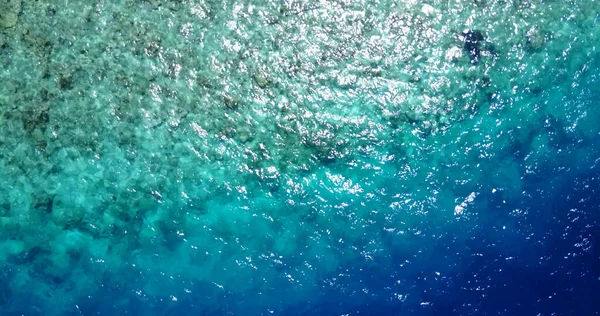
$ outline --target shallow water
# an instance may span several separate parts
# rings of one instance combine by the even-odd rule
[[[0,1],[0,312],[9,315],[89,314],[182,315],[261,314],[544,315],[592,315],[600,309],[596,293],[600,293],[600,179],[600,59],[596,51],[600,38],[600,3],[592,1],[272,1]]]

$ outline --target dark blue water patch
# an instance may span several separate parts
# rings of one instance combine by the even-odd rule
[[[477,315],[520,314],[593,315],[599,309],[594,295],[600,288],[600,254],[597,246],[592,246],[600,235],[597,211],[600,201],[589,196],[597,196],[598,186],[564,191],[551,197],[543,196],[519,204],[522,209],[528,209],[531,216],[512,220],[516,227],[510,230],[498,226],[495,220],[482,221],[470,230],[468,239],[460,240],[462,236],[453,237],[451,233],[446,233],[437,245],[430,240],[410,257],[412,262],[401,264],[406,256],[404,252],[387,264],[377,265],[373,268],[362,268],[352,274],[350,280],[359,281],[345,283],[343,288],[354,289],[355,294],[337,298],[345,301],[346,311],[359,311],[360,307],[347,309],[354,302],[358,302],[363,294],[356,294],[361,287],[370,289],[374,298],[363,297],[364,302],[358,305],[417,315]],[[403,302],[385,301],[391,293],[385,290],[399,281],[406,290]],[[597,173],[580,177],[597,182]],[[572,182],[564,182],[561,189],[572,188]],[[490,203],[501,209],[506,209],[505,204]],[[331,307],[320,307],[326,310],[342,312]],[[579,210],[577,215],[572,215],[574,207]],[[443,228],[451,232],[450,225]]]
[[[491,238],[485,242],[474,242],[470,248],[470,253],[483,253],[482,260],[474,260],[468,269],[478,276],[466,280],[466,283],[483,283],[483,291],[488,297],[478,300],[480,311],[489,312],[578,315],[583,314],[593,314],[597,309],[597,304],[594,300],[594,294],[600,287],[598,276],[600,276],[598,250],[592,246],[592,241],[597,239],[599,231],[597,209],[600,201],[590,196],[597,196],[598,186],[585,188],[579,187],[569,180],[552,186],[560,185],[558,190],[546,190],[547,194],[541,194],[519,206],[523,209],[527,209],[530,213],[528,218],[519,220],[519,231],[509,233],[504,239]],[[518,248],[514,252],[514,258],[496,257],[496,260],[487,260],[483,257],[493,257],[494,249],[510,249],[511,245],[505,242],[510,235],[516,236],[519,240]],[[597,173],[581,176],[585,179],[598,182]],[[482,229],[481,235],[486,235],[486,229]],[[461,297],[469,297],[468,292]],[[535,191],[536,187],[527,187]]]

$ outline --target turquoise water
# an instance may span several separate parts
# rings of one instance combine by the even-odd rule
[[[597,298],[600,288],[600,123],[600,60],[596,47],[600,41],[600,3],[593,1],[231,1],[38,1],[0,0],[0,313],[7,315],[99,314],[168,315],[344,315],[594,315],[600,308]]]

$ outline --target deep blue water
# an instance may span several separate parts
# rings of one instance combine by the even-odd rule
[[[0,315],[598,315],[600,311],[600,111],[599,5],[592,1],[402,1],[276,2],[146,1],[0,1]]]

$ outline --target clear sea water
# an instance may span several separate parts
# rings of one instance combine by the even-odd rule
[[[591,0],[263,1],[163,0],[0,0],[0,315],[596,315],[600,313],[600,49],[600,2]]]

